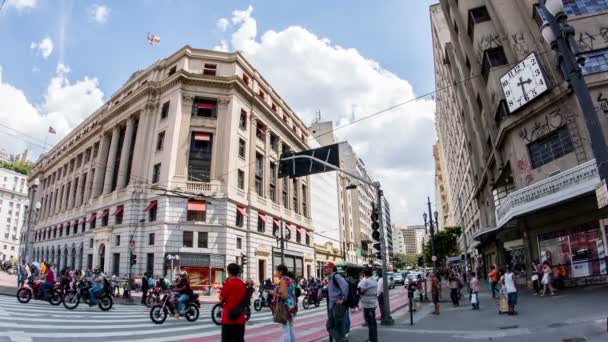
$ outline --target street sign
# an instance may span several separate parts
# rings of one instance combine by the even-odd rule
[[[282,159],[297,156],[310,156],[323,161],[338,168],[340,167],[339,158],[339,144],[332,144],[334,145],[323,146],[315,149],[302,151],[297,153],[291,152],[286,152],[281,155],[281,159],[279,162],[279,167],[278,178],[282,178],[287,177],[292,178],[301,177],[313,174],[334,171],[335,170],[313,160],[304,158],[301,158],[289,160],[284,160]]]
[[[437,261],[437,256],[432,256],[432,260],[433,262]]]
[[[596,196],[598,203],[598,209],[601,209],[607,206],[608,206],[608,191],[607,184],[604,182],[600,187],[596,189]]]

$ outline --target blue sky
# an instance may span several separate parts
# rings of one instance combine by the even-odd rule
[[[426,195],[434,196],[432,145],[435,141],[434,120],[434,104],[431,98],[418,100],[368,120],[350,126],[351,121],[431,91],[434,87],[432,48],[428,6],[436,0],[338,1],[217,1],[137,0],[131,1],[7,0],[0,16],[0,123],[18,132],[0,126],[0,146],[15,154],[30,146],[38,156],[43,141],[56,142],[103,103],[137,70],[146,68],[157,60],[168,56],[186,44],[196,48],[240,50],[306,122],[311,122],[317,109],[323,112],[323,120],[333,120],[336,126],[347,125],[335,132],[339,140],[348,140],[366,163],[372,175],[384,183],[396,223],[416,223],[423,209]],[[148,31],[161,37],[160,45],[150,46],[145,42]],[[46,135],[48,125],[57,128],[57,136]],[[228,27],[217,25],[222,17]]]

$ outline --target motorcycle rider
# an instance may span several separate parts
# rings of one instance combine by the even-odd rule
[[[56,280],[55,278],[55,274],[52,269],[50,264],[48,262],[44,262],[44,263],[46,267],[46,271],[43,273],[42,277],[44,281],[41,285],[41,298],[46,298],[47,293],[52,289],[55,284]]]
[[[90,280],[91,282],[91,286],[89,290],[90,299],[89,302],[89,306],[92,306],[96,305],[96,296],[103,291],[104,285],[104,280],[105,276],[100,270],[99,268],[95,268],[92,276]]]
[[[267,292],[274,290],[274,286],[270,278],[267,278],[262,288],[262,292],[266,292],[266,298],[267,304],[270,308],[270,304],[272,303],[272,295]]]
[[[309,303],[316,303],[318,300],[318,285],[314,278],[311,278],[309,282],[308,283],[308,288],[307,290],[309,298]]]
[[[179,293],[179,297],[177,301],[177,311],[175,314],[175,318],[179,318],[179,316],[184,314],[185,305],[191,297],[193,295],[193,291],[191,287],[190,282],[187,275],[187,272],[181,271],[179,275],[178,283],[174,289]]]

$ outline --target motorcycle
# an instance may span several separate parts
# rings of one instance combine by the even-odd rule
[[[308,309],[312,303],[315,307],[319,307],[320,305],[320,301],[321,301],[318,295],[309,290],[302,301],[302,304],[304,309]]]
[[[267,290],[263,290],[259,298],[257,298],[254,302],[254,308],[256,311],[260,311],[264,307],[268,307],[272,310],[272,302],[271,297],[268,293]]]
[[[218,303],[213,306],[211,313],[212,318],[213,322],[217,325],[222,325],[222,322],[221,322],[224,303]],[[250,306],[245,306],[244,308],[245,320],[248,322],[251,316],[251,310]]]
[[[179,294],[169,291],[165,291],[162,299],[160,302],[153,305],[150,311],[150,319],[156,324],[163,324],[167,318],[168,314],[175,315],[176,305]],[[194,322],[199,318],[200,308],[200,303],[198,299],[198,294],[193,294],[185,305],[184,313],[179,315],[186,318],[190,322]]]
[[[92,287],[89,281],[81,280],[75,285],[75,290],[70,290],[65,293],[63,300],[64,307],[70,310],[75,309],[79,304],[81,300],[85,303],[89,305],[90,299],[89,289]],[[102,291],[96,295],[96,298],[98,306],[102,311],[109,311],[113,305],[111,286],[106,280]]]
[[[47,300],[52,305],[56,306],[61,304],[63,297],[63,289],[60,284],[55,284],[44,296],[42,293],[42,282],[39,280],[35,280],[31,279],[18,290],[16,295],[19,302],[24,304],[29,302],[32,298],[38,300]]]
[[[149,291],[148,295],[146,297],[145,305],[150,308],[161,302],[161,295],[162,289],[158,286],[154,286],[154,288],[153,289]]]

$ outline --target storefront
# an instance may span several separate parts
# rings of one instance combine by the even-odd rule
[[[174,276],[180,270],[187,271],[192,288],[196,290],[209,291],[210,288],[218,286],[222,284],[225,278],[225,256],[221,255],[209,254],[183,253],[178,253],[179,260],[174,261]],[[166,274],[171,276],[171,263],[164,257]]]
[[[300,252],[285,250],[284,253],[284,263],[288,270],[294,274],[295,278],[299,280],[304,277],[304,254]],[[281,253],[280,249],[273,247],[273,265],[272,269],[275,270],[277,266],[281,264]]]

